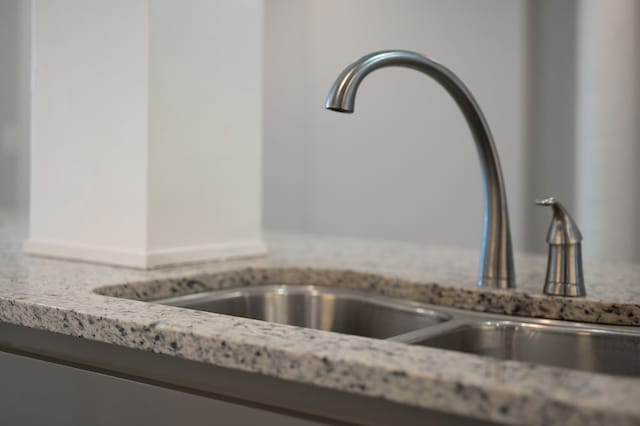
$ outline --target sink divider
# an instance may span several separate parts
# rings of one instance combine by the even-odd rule
[[[411,344],[417,341],[447,333],[465,325],[468,325],[472,322],[468,319],[460,317],[453,317],[449,320],[439,324],[414,330],[398,335],[387,338],[386,340],[404,343]]]

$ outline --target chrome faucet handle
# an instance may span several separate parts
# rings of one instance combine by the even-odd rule
[[[544,290],[544,294],[558,296],[580,297],[586,295],[582,263],[581,243],[583,239],[582,235],[575,221],[561,203],[552,197],[535,201],[537,205],[553,207],[553,216],[547,236],[547,241],[549,245],[547,269]]]

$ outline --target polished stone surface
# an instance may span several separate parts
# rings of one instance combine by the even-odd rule
[[[396,402],[512,424],[586,425],[640,424],[640,380],[608,376],[495,359],[425,347],[326,332],[143,302],[151,299],[211,289],[264,284],[312,284],[353,288],[460,308],[520,315],[637,326],[640,322],[640,265],[585,264],[588,297],[581,299],[551,298],[541,294],[546,257],[516,254],[517,291],[476,289],[478,251],[400,243],[276,233],[266,236],[271,252],[264,258],[208,263],[147,271],[31,257],[6,249],[0,256],[0,320],[13,323],[179,357],[365,395],[380,397]]]

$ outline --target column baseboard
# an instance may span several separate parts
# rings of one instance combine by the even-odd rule
[[[173,265],[211,261],[220,261],[235,258],[253,257],[266,254],[267,248],[262,240],[253,240],[235,241],[171,248],[141,252],[130,250],[91,246],[67,242],[60,242],[33,240],[28,240],[23,243],[24,252],[31,255],[82,261],[145,269]]]

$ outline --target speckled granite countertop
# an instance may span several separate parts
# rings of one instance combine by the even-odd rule
[[[235,369],[259,373],[285,379],[503,423],[561,425],[640,424],[640,379],[617,377],[487,358],[473,355],[207,313],[139,301],[211,288],[280,283],[312,284],[348,287],[455,307],[509,314],[639,326],[640,314],[640,265],[585,264],[588,297],[583,299],[549,298],[541,295],[546,258],[539,256],[516,254],[517,291],[478,290],[475,285],[479,251],[406,244],[274,233],[267,236],[270,253],[264,258],[211,263],[146,271],[31,257],[7,250],[0,254],[0,317],[1,321],[189,359]]]

